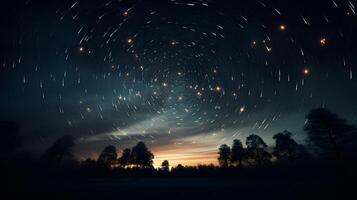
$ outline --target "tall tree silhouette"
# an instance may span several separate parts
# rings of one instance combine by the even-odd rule
[[[14,121],[0,121],[0,131],[1,135],[0,144],[0,158],[9,157],[11,157],[13,153],[17,151],[21,144],[21,140],[19,134],[19,125]]]
[[[231,156],[231,149],[228,145],[224,144],[219,147],[219,153],[218,151],[219,156],[218,159],[220,166],[225,168],[229,166],[230,162],[229,163]]]
[[[42,159],[49,167],[56,168],[66,167],[70,166],[76,162],[75,157],[73,154],[73,149],[75,145],[75,140],[73,136],[69,135],[65,135],[57,140],[51,147],[47,149],[42,158]]]
[[[244,158],[245,153],[245,149],[244,149],[241,141],[236,139],[236,140],[233,141],[231,156],[231,160],[232,164],[236,164],[238,163],[240,167],[242,164],[242,162]]]
[[[339,142],[344,138],[351,132],[356,130],[354,126],[348,125],[345,119],[342,119],[328,109],[324,108],[317,108],[319,109],[314,109],[310,111],[306,118],[307,119],[304,130],[306,131],[309,139],[315,146],[327,153],[335,152],[334,153],[338,159],[341,155],[339,146]]]
[[[108,168],[117,161],[117,155],[116,148],[114,146],[110,145],[105,148],[100,155],[97,161],[97,164],[102,167],[106,167]]]
[[[246,140],[247,152],[247,153],[248,158],[255,160],[258,165],[260,166],[263,164],[268,163],[270,158],[271,158],[271,154],[269,152],[265,151],[265,149],[267,146],[267,145],[261,137],[257,135],[253,134],[249,136],[248,136]]]
[[[165,171],[169,171],[169,167],[170,167],[168,160],[164,160],[161,165],[162,169]]]
[[[301,145],[297,144],[295,140],[291,138],[292,134],[292,133],[286,130],[281,133],[278,133],[272,137],[275,141],[275,145],[273,155],[276,156],[279,161],[288,161],[292,162],[299,157],[302,156],[302,149],[303,147]]]
[[[137,145],[132,148],[131,155],[131,162],[138,167],[145,168],[150,168],[152,167],[154,155],[151,153],[143,142],[139,142]]]
[[[131,157],[131,150],[127,148],[125,150],[124,148],[122,155],[118,160],[120,165],[123,167],[130,165],[131,161],[130,159]]]

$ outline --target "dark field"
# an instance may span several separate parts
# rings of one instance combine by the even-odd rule
[[[313,168],[306,172],[304,167],[284,168],[274,167],[266,169],[239,169],[215,170],[211,169],[191,171],[166,173],[157,171],[145,172],[140,171],[120,172],[99,172],[95,174],[60,175],[48,174],[44,176],[43,174],[38,177],[29,177],[21,182],[13,180],[11,185],[5,193],[14,199],[23,199],[27,198],[44,199],[308,199],[312,198],[325,199],[344,199],[353,189],[353,174],[350,167],[344,169],[329,167],[324,168],[321,166]]]
[[[127,199],[138,199],[145,198],[155,199],[159,198],[178,199],[196,198],[213,199],[218,199],[227,197],[246,198],[259,199],[257,198],[274,199],[307,199],[311,197],[323,197],[331,199],[338,199],[339,196],[343,195],[341,189],[343,188],[329,182],[315,181],[285,181],[263,180],[241,180],[209,178],[144,178],[132,180],[101,180],[75,181],[57,181],[44,185],[35,185],[31,186],[25,190],[24,196],[40,197],[52,199],[118,199],[122,198]]]

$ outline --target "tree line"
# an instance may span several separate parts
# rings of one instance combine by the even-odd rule
[[[98,168],[107,168],[107,169],[120,167],[124,168],[128,167],[135,168],[152,168],[154,155],[146,146],[144,142],[139,142],[131,149],[127,148],[123,150],[122,154],[119,158],[116,147],[112,145],[106,146],[100,154],[97,160],[89,158],[80,163],[81,167],[88,169],[97,167]],[[66,135],[61,138],[55,142],[53,146],[48,149],[45,153],[42,158],[43,163],[47,165],[52,168],[59,168],[73,165],[76,161],[76,159],[72,152],[72,150],[75,144],[75,140],[71,135]]]
[[[131,149],[127,148],[123,150],[121,157],[118,157],[116,148],[111,145],[106,147],[99,156],[96,164],[101,167],[110,168],[121,167],[126,168],[124,167],[147,168],[153,168],[153,160],[154,156],[152,152],[147,148],[144,142],[139,142]],[[89,158],[81,164],[87,166],[94,165],[95,161]]]
[[[268,146],[260,136],[253,134],[246,138],[246,148],[243,147],[241,140],[235,139],[231,147],[225,144],[221,145],[219,148],[219,155],[218,159],[220,167],[230,167],[228,166],[239,167],[245,165],[257,165],[259,166],[267,164],[271,161],[273,157],[282,162],[293,162],[299,159],[306,158],[307,154],[306,150],[304,146],[297,143],[291,137],[292,133],[286,131],[276,134],[274,137],[276,145],[273,152],[271,153],[266,150]]]
[[[218,160],[221,167],[249,165],[256,165],[260,166],[271,162],[273,158],[280,162],[287,162],[291,163],[297,160],[308,159],[309,154],[305,146],[297,143],[292,137],[292,133],[288,131],[284,131],[274,135],[273,138],[275,141],[275,146],[272,153],[267,151],[268,146],[260,136],[253,134],[249,135],[246,139],[246,148],[243,147],[241,140],[234,140],[231,148],[226,144],[220,145],[218,154],[219,154]],[[354,139],[356,132],[356,128],[352,125],[347,124],[346,120],[339,117],[326,108],[319,108],[310,111],[306,117],[306,122],[304,128],[307,134],[309,144],[319,156],[328,156],[333,155],[337,160],[341,160],[342,156],[341,147],[349,137],[350,138]]]
[[[346,120],[339,117],[326,108],[319,108],[310,111],[306,117],[306,122],[304,128],[307,134],[307,145],[298,144],[293,138],[293,134],[288,131],[284,131],[273,136],[276,145],[270,150],[264,140],[259,136],[255,134],[249,135],[246,139],[244,148],[242,141],[238,139],[234,140],[231,147],[226,144],[221,145],[218,150],[218,156],[219,166],[223,168],[231,167],[252,166],[261,166],[266,165],[272,162],[285,163],[293,163],[299,161],[303,161],[310,157],[312,152],[320,158],[326,156],[333,156],[337,161],[341,161],[343,157],[343,148],[348,141],[355,141],[357,136],[356,129],[353,125],[349,125]],[[116,147],[111,145],[107,145],[96,160],[89,158],[81,162],[80,166],[87,169],[98,168],[103,168],[107,169],[116,168],[129,168],[152,169],[153,163],[154,155],[143,142],[138,142],[132,149],[127,148],[122,151],[122,155],[118,156]],[[75,145],[75,138],[69,135],[66,135],[55,141],[53,145],[47,149],[41,158],[41,162],[49,168],[64,168],[70,166],[78,165],[73,149]],[[1,146],[1,160],[7,155],[8,157],[14,155],[20,144],[18,132],[18,124],[11,122],[1,122],[0,127],[3,133],[3,137],[6,141]],[[161,166],[162,169],[168,171],[170,167],[169,161],[165,160]],[[184,166],[180,165],[175,168],[181,168]]]

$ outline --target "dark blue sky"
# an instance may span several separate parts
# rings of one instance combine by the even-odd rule
[[[56,139],[64,134],[73,134],[78,140],[77,151],[81,158],[95,155],[108,144],[114,144],[120,149],[128,147],[141,140],[145,141],[159,159],[169,158],[178,162],[196,163],[201,162],[213,162],[217,146],[237,138],[244,141],[246,136],[253,133],[260,135],[271,145],[271,136],[280,131],[289,130],[299,142],[304,142],[304,117],[310,109],[324,105],[356,125],[357,82],[356,77],[356,1],[238,1],[182,1],[178,0],[164,1],[141,1],[121,0],[95,1],[75,0],[46,2],[30,0],[26,1],[12,1],[2,3],[1,21],[0,88],[0,120],[16,120],[20,125],[25,149],[39,154]]]

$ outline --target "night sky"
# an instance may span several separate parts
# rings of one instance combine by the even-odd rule
[[[304,118],[310,109],[325,106],[345,118],[352,124],[357,123],[357,35],[356,0],[273,1],[269,0],[230,1],[214,0],[62,0],[46,1],[26,0],[1,2],[0,65],[0,120],[15,120],[20,124],[24,150],[39,155],[57,139],[69,133],[77,138],[76,154],[81,160],[90,157],[95,158],[105,146],[112,144],[120,150],[132,146],[139,141],[144,141],[155,155],[156,164],[167,158],[173,165],[178,164],[216,163],[218,146],[224,143],[231,144],[233,139],[241,139],[244,143],[247,136],[254,133],[262,137],[269,145],[273,144],[272,135],[288,129],[299,143],[305,143]]]

